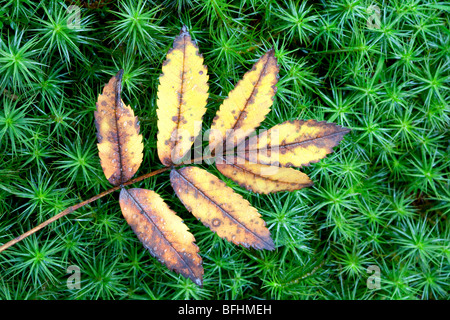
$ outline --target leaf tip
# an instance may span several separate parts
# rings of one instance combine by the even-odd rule
[[[183,24],[182,29],[181,27],[180,35],[187,34],[189,33],[188,30],[187,26]]]
[[[352,129],[344,127],[341,127],[343,130],[344,135],[349,133],[353,130]]]
[[[194,281],[194,283],[198,285],[199,287],[203,287],[203,282],[201,278],[195,278]]]
[[[119,83],[119,81],[121,82],[123,77],[124,71],[124,69],[120,69],[115,76],[116,79]]]
[[[260,248],[257,249],[265,249],[271,251],[275,250],[275,246],[273,241],[271,237],[270,236],[266,238],[265,237],[263,244],[264,245]]]

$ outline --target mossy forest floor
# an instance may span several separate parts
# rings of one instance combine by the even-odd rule
[[[156,152],[156,93],[162,62],[181,26],[185,24],[197,42],[208,68],[210,92],[203,128],[206,132],[218,107],[240,78],[264,52],[273,47],[280,67],[278,89],[272,110],[260,128],[264,129],[290,119],[326,120],[353,129],[326,159],[302,169],[315,182],[313,187],[263,196],[247,191],[220,174],[214,167],[203,164],[256,207],[270,229],[277,250],[258,251],[236,246],[221,239],[195,219],[174,195],[166,172],[135,185],[154,190],[183,218],[198,242],[205,269],[203,288],[167,269],[145,250],[121,214],[115,192],[72,213],[0,254],[0,299],[448,299],[450,275],[449,174],[450,4],[432,0],[363,1],[359,0],[303,1],[272,0],[56,1],[0,0],[0,233],[1,245],[72,205],[110,188],[99,163],[94,119],[95,101],[106,81],[120,69],[124,69],[123,100],[132,107],[139,118],[145,146],[140,175],[162,167]],[[67,279],[77,269],[82,279],[79,288],[67,286]]]

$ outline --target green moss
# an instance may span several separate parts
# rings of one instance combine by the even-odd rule
[[[120,213],[116,194],[111,194],[76,211],[0,254],[0,299],[448,299],[450,290],[449,207],[450,139],[449,128],[450,58],[449,7],[435,0],[379,1],[337,0],[319,2],[243,0],[214,0],[117,1],[96,8],[93,1],[83,1],[77,17],[64,1],[0,1],[0,160],[0,245],[12,239],[73,204],[89,198],[109,188],[98,160],[93,112],[100,89],[118,69],[124,69],[124,99],[139,116],[145,147],[140,175],[161,167],[156,154],[156,92],[163,59],[183,24],[188,26],[204,57],[210,79],[210,96],[203,130],[207,129],[223,98],[262,53],[273,47],[281,69],[276,98],[263,129],[292,118],[326,120],[353,129],[332,155],[302,170],[315,182],[313,187],[290,193],[256,195],[226,181],[257,208],[270,229],[276,248],[273,252],[251,250],[232,245],[211,232],[187,212],[170,187],[167,172],[135,185],[158,191],[187,224],[197,240],[204,263],[204,287],[200,287],[164,267],[144,249]],[[67,288],[67,267],[79,266],[82,288]],[[368,288],[369,266],[378,266],[381,280],[379,289]]]

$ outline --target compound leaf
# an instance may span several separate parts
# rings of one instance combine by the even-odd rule
[[[332,123],[296,120],[284,122],[254,137],[249,137],[264,120],[272,105],[276,90],[279,69],[273,49],[265,53],[243,77],[222,104],[213,121],[209,138],[209,148],[214,154],[206,159],[215,158],[218,171],[250,191],[263,194],[275,192],[297,190],[314,184],[307,175],[290,167],[301,167],[320,160],[330,153],[350,130]],[[213,174],[194,166],[178,167],[189,151],[200,131],[208,97],[208,75],[198,48],[184,25],[163,63],[158,89],[157,110],[158,121],[157,148],[159,159],[170,171],[170,180],[175,193],[187,209],[199,220],[219,236],[235,244],[249,248],[273,250],[274,245],[270,232],[260,214],[249,202]],[[183,222],[154,191],[134,188],[128,190],[121,186],[120,203],[123,215],[144,246],[158,259],[168,267],[201,286],[204,272],[201,258],[194,237]],[[97,102],[96,120],[99,154],[103,170],[107,178],[113,185],[118,186],[130,180],[142,162],[143,146],[138,121],[130,107],[124,106],[121,96],[122,69],[104,88]]]
[[[201,257],[198,255],[199,249],[194,243],[195,239],[181,219],[168,206],[158,194],[150,190],[134,188],[129,190],[122,188],[119,199],[121,208],[123,215],[139,239],[148,250],[155,257],[169,268],[200,285],[202,284],[203,270]]]

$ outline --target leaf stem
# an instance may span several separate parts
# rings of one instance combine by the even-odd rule
[[[57,214],[51,218],[42,223],[10,241],[1,246],[0,247],[0,253],[10,247],[38,231],[55,221],[73,212],[82,207],[103,197],[111,193],[124,187],[146,179],[164,172],[170,168],[168,167],[164,167],[128,181],[122,185],[116,186],[105,191],[89,199],[72,206]]]

